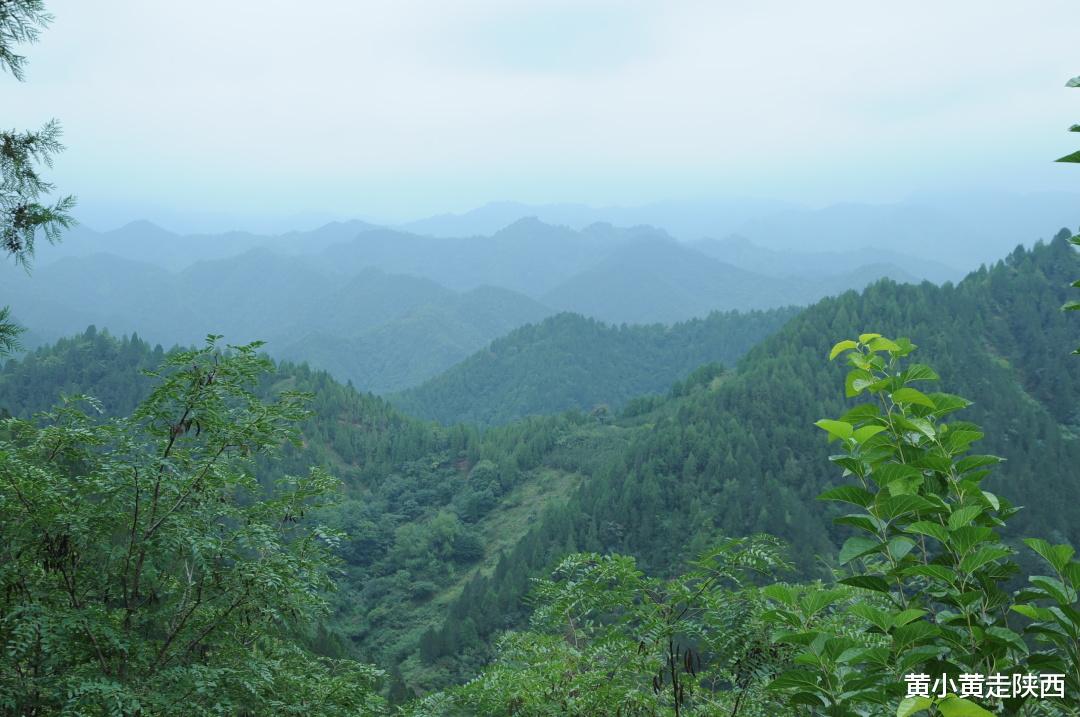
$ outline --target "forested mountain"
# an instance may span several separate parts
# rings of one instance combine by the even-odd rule
[[[550,309],[521,294],[501,288],[483,286],[460,293],[443,290],[446,295],[442,301],[432,300],[413,305],[414,297],[406,297],[396,306],[386,308],[395,319],[361,332],[350,331],[346,326],[355,317],[358,322],[363,322],[359,315],[366,311],[366,305],[343,302],[334,321],[343,325],[339,332],[324,328],[316,320],[306,325],[314,328],[309,334],[297,333],[300,338],[277,352],[284,359],[309,362],[362,389],[380,393],[402,390],[417,385],[455,365],[492,340],[530,322],[537,321],[552,313]],[[368,315],[367,321],[380,314]]]
[[[411,415],[434,419],[446,424],[462,421],[488,425],[505,423],[524,416],[560,413],[567,410],[619,410],[631,398],[667,392],[674,383],[704,364],[715,363],[730,367],[755,344],[782,327],[799,310],[789,308],[766,311],[717,313],[673,325],[612,326],[575,314],[561,314],[515,330],[447,371],[417,387],[389,397],[392,402]]]
[[[39,262],[31,274],[11,265],[0,266],[0,303],[13,305],[38,342],[55,340],[93,324],[120,333],[134,332],[162,345],[197,343],[209,330],[242,341],[263,339],[271,356],[309,362],[364,390],[385,393],[411,388],[435,376],[509,331],[563,310],[614,323],[670,323],[705,316],[714,311],[808,304],[824,295],[862,286],[882,276],[913,282],[918,278],[891,264],[871,264],[832,276],[821,261],[796,277],[766,276],[717,261],[649,226],[625,229],[598,223],[579,231],[522,218],[489,237],[435,238],[375,228],[359,223],[331,224],[314,231],[270,237],[242,234],[181,237],[141,221],[100,236],[75,231],[71,248],[52,248],[54,261]],[[91,247],[112,249],[120,253],[84,253]]]
[[[614,421],[578,413],[527,420],[480,434],[464,427],[441,428],[406,418],[382,400],[358,394],[321,373],[285,364],[265,389],[297,388],[314,392],[314,415],[304,426],[305,445],[265,472],[294,471],[312,464],[325,465],[346,479],[349,500],[329,518],[351,534],[341,553],[348,563],[335,618],[319,642],[323,651],[352,651],[392,668],[390,691],[399,698],[465,678],[481,665],[497,632],[521,622],[530,577],[541,574],[560,556],[580,550],[631,554],[650,572],[669,575],[722,534],[743,535],[761,530],[789,539],[802,575],[821,574],[820,555],[828,555],[848,531],[828,522],[837,511],[814,498],[837,480],[815,420],[847,411],[842,368],[826,361],[832,341],[872,329],[910,337],[920,346],[920,357],[939,371],[944,389],[975,400],[967,414],[987,429],[983,450],[1009,459],[986,484],[1025,508],[1014,520],[1013,536],[1036,533],[1053,541],[1079,541],[1074,510],[1080,499],[1078,424],[1080,367],[1068,353],[1076,331],[1059,309],[1080,266],[1065,232],[1049,244],[1015,251],[1005,260],[973,273],[957,285],[902,285],[888,281],[816,303],[750,351],[728,375],[707,367],[678,382],[669,395],[631,401]],[[125,411],[141,387],[134,370],[156,360],[151,347],[90,332],[7,364],[0,376],[0,405],[17,414],[49,405],[59,389],[100,394],[107,410]]]
[[[774,273],[756,273],[713,258],[653,227],[618,228],[606,223],[593,223],[578,231],[528,218],[516,221],[488,237],[434,238],[387,230],[365,232],[351,242],[326,249],[320,259],[333,267],[372,265],[390,272],[421,276],[453,288],[466,289],[485,284],[508,288],[531,296],[553,308],[616,323],[674,322],[704,316],[715,310],[743,310],[805,304],[847,288],[860,288],[885,275],[904,282],[946,276],[949,270],[929,265],[923,273],[917,261],[907,261],[914,274],[877,258],[839,273],[819,261],[796,275],[777,280]]]
[[[427,635],[429,662],[449,668],[462,653],[466,662],[473,660],[460,626],[468,620],[483,638],[506,623],[505,606],[516,604],[507,594],[526,592],[529,578],[560,555],[578,550],[635,555],[643,569],[668,575],[683,557],[700,553],[720,535],[763,532],[788,538],[803,572],[821,571],[816,556],[827,555],[849,532],[830,524],[835,511],[815,499],[836,478],[814,420],[846,412],[842,368],[826,361],[833,340],[875,328],[913,338],[926,361],[937,368],[944,388],[975,400],[969,417],[987,429],[984,450],[1008,459],[987,487],[998,485],[1025,509],[1016,517],[1015,535],[1037,533],[1052,541],[1076,543],[1079,538],[1073,507],[1080,498],[1080,481],[1073,470],[1080,458],[1076,406],[1080,393],[1080,368],[1065,350],[1076,331],[1060,310],[1073,277],[1080,274],[1080,260],[1062,232],[1053,242],[1030,251],[1019,248],[1004,261],[974,273],[956,286],[900,285],[884,280],[860,294],[850,292],[807,309],[745,356],[735,374],[717,382],[708,372],[682,386],[678,397],[631,402],[611,431],[629,431],[631,436],[620,449],[604,452],[588,469],[589,477],[564,507],[552,506],[490,577],[476,577],[452,606],[444,628]]]
[[[705,239],[689,242],[689,246],[713,258],[751,272],[772,277],[833,277],[875,266],[887,267],[881,274],[897,280],[904,274],[929,280],[936,283],[963,278],[963,272],[940,263],[910,256],[878,246],[855,249],[846,252],[832,251],[812,252],[797,250],[776,250],[763,247],[740,235],[732,235],[722,239]]]
[[[102,254],[67,258],[39,267],[30,276],[16,268],[4,266],[0,300],[19,306],[19,321],[33,328],[36,340],[51,341],[94,324],[119,333],[134,332],[163,345],[197,343],[210,328],[237,341],[265,340],[270,354],[287,359],[307,360],[364,389],[379,392],[404,389],[432,377],[508,331],[553,313],[546,306],[512,291],[485,287],[460,293],[423,278],[387,274],[374,268],[335,271],[303,257],[291,257],[265,249],[254,249],[236,257],[196,263],[176,273],[148,264]]]
[[[808,304],[826,295],[864,286],[886,275],[903,282],[914,278],[895,268],[876,264],[827,278],[802,275],[778,279],[756,274],[716,260],[671,239],[661,237],[644,237],[622,244],[597,264],[561,283],[540,298],[544,303],[558,309],[579,313],[613,323],[669,323],[707,315],[711,311],[741,310]]]
[[[377,230],[362,233],[349,243],[332,246],[321,254],[321,259],[333,266],[374,266],[390,272],[426,277],[454,289],[465,290],[483,285],[501,286],[536,297],[560,282],[597,262],[619,243],[642,233],[659,233],[651,228],[615,230],[609,226],[590,227],[580,232],[540,222],[534,218],[522,218],[487,236],[436,238],[390,230]]]
[[[267,396],[290,390],[310,392],[312,417],[302,424],[303,447],[287,445],[274,462],[260,462],[259,479],[266,486],[284,474],[302,475],[312,466],[323,466],[345,482],[345,501],[319,518],[348,531],[339,553],[346,562],[334,620],[315,639],[315,647],[327,655],[354,654],[389,666],[411,659],[415,669],[420,634],[440,623],[447,603],[478,568],[493,569],[501,553],[512,548],[547,504],[560,502],[577,485],[581,475],[549,465],[551,453],[561,453],[560,437],[590,432],[593,421],[582,416],[540,418],[483,433],[464,426],[443,428],[406,417],[380,398],[360,393],[333,380],[327,373],[285,363],[261,384],[261,392]],[[62,396],[92,393],[106,416],[126,415],[145,397],[155,382],[142,371],[157,367],[167,353],[135,337],[118,339],[92,327],[81,333],[7,362],[0,373],[0,413],[25,417],[52,408]],[[439,687],[460,675],[421,669],[412,681],[427,688]]]

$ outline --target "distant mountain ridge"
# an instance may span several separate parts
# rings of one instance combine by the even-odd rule
[[[34,329],[34,345],[84,330],[90,324],[118,334],[133,333],[166,346],[197,343],[209,332],[224,334],[232,344],[264,339],[272,356],[308,361],[332,371],[341,381],[352,380],[359,388],[379,393],[407,388],[437,374],[509,330],[552,314],[551,310],[532,299],[510,290],[487,288],[460,293],[420,277],[391,275],[369,266],[353,274],[333,272],[308,257],[286,256],[261,247],[231,258],[198,262],[178,272],[105,254],[66,258],[37,268],[32,277],[9,266],[1,273],[0,304],[16,306],[20,322]]]
[[[993,261],[1019,244],[1030,246],[1042,236],[1041,227],[1080,224],[1080,194],[1057,192],[1030,193],[1026,195],[984,192],[975,194],[944,194],[916,196],[890,203],[840,203],[816,209],[776,200],[745,198],[723,198],[662,201],[636,206],[590,206],[582,204],[530,204],[515,202],[495,202],[458,214],[442,214],[400,225],[403,230],[440,237],[491,233],[519,216],[536,216],[539,220],[581,229],[595,222],[609,222],[620,226],[649,225],[662,227],[676,238],[686,241],[741,235],[767,250],[814,253],[826,248],[843,253],[870,248],[886,249],[912,257],[934,256],[958,273],[980,263]],[[917,270],[914,274],[932,278]]]
[[[673,323],[708,316],[712,311],[747,310],[809,304],[825,296],[864,286],[884,276],[917,283],[922,267],[914,259],[903,268],[887,260],[903,261],[897,253],[868,251],[858,255],[879,263],[859,266],[850,256],[838,274],[827,254],[803,262],[804,272],[782,277],[736,265],[734,261],[770,263],[769,250],[727,251],[731,243],[681,243],[661,229],[645,225],[623,228],[598,221],[578,230],[526,216],[488,236],[440,238],[375,227],[359,222],[330,224],[313,231],[268,237],[242,233],[213,236],[179,236],[142,221],[105,234],[76,233],[57,246],[43,248],[32,279],[10,265],[0,267],[0,305],[9,305],[40,341],[50,341],[95,325],[119,334],[133,332],[162,345],[197,343],[207,332],[222,333],[231,341],[265,340],[272,355],[298,361],[307,360],[364,390],[380,393],[401,391],[432,378],[504,334],[563,310],[617,324]],[[799,264],[801,254],[771,260],[772,266]]]
[[[69,257],[83,257],[103,253],[152,264],[171,270],[180,270],[200,261],[229,258],[257,248],[271,249],[279,252],[296,254],[316,252],[332,244],[346,241],[360,233],[378,227],[362,221],[332,222],[310,231],[265,235],[241,231],[233,231],[216,234],[178,234],[144,220],[137,220],[110,231],[98,232],[79,224],[66,232],[58,244],[39,243],[34,261],[39,266]]]

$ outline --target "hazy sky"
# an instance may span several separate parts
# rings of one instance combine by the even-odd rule
[[[27,84],[0,75],[0,101],[6,126],[31,127],[58,116],[69,148],[51,175],[64,190],[77,193],[92,223],[187,211],[232,217],[281,216],[311,212],[399,220],[501,200],[632,205],[656,200],[739,195],[821,204],[839,201],[893,201],[915,193],[962,189],[1029,191],[1080,189],[1080,170],[1049,161],[1080,147],[1080,136],[1062,131],[1080,117],[1080,90],[1064,89],[1065,80],[1080,73],[1075,38],[1080,12],[1077,0],[909,0],[900,4],[859,0],[714,0],[710,2],[491,1],[227,0],[48,0],[56,21],[29,54]]]

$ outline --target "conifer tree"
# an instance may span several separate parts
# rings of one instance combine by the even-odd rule
[[[70,227],[74,222],[69,213],[76,203],[71,195],[62,197],[49,204],[47,198],[53,191],[54,186],[39,175],[38,167],[42,164],[51,168],[54,155],[64,149],[59,140],[61,132],[60,124],[54,118],[37,131],[0,130],[0,246],[18,264],[26,266],[33,255],[35,239],[40,231],[48,241],[59,241],[61,230]],[[10,73],[18,82],[25,79],[26,58],[16,52],[16,45],[36,42],[41,32],[53,19],[45,10],[43,0],[1,0],[0,5],[0,69]],[[9,307],[1,307],[0,312],[0,356],[17,348],[18,328],[11,319]]]

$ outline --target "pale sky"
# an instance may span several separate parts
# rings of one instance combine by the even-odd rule
[[[48,0],[56,21],[37,45],[21,48],[29,58],[26,84],[0,75],[3,124],[25,129],[59,117],[68,147],[50,175],[63,190],[77,194],[90,217],[116,216],[116,225],[152,211],[219,213],[224,217],[318,213],[400,221],[500,200],[630,205],[670,199],[752,196],[821,205],[841,201],[887,202],[926,192],[988,189],[1013,192],[1080,189],[1080,169],[1050,162],[1080,147],[1080,136],[1063,130],[1080,119],[1080,91],[1063,87],[1080,69],[1075,37],[1080,15],[1077,0],[913,0],[890,3],[862,0],[550,1],[304,0]]]

